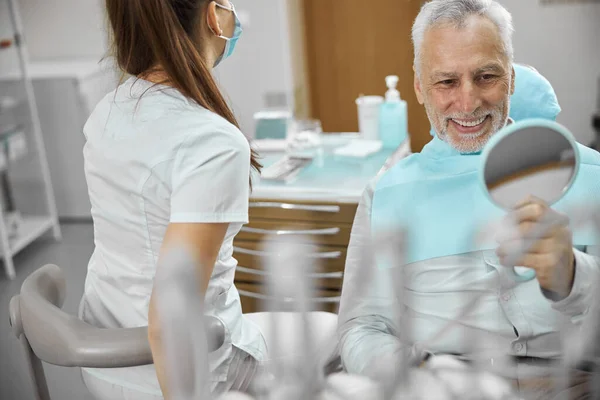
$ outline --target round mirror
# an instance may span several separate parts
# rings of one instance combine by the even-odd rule
[[[572,185],[579,169],[579,152],[575,141],[571,133],[561,125],[552,121],[532,119],[511,124],[495,134],[485,147],[483,154],[483,166],[480,172],[481,183],[490,200],[499,207],[508,211],[529,196],[534,196],[551,205],[559,201]],[[509,274],[511,278],[517,281],[527,281],[535,278],[535,270],[514,266],[516,268],[504,268],[499,272]]]
[[[577,174],[579,162],[579,155],[575,140],[570,132],[560,124],[545,120],[528,120],[511,124],[497,133],[486,146],[483,156],[482,180],[486,192],[493,203],[506,210],[510,210],[531,194],[551,205],[559,201],[571,186]]]

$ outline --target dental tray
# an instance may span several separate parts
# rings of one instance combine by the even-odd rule
[[[261,173],[261,178],[267,180],[287,182],[293,179],[307,166],[312,162],[312,158],[296,157],[285,156],[270,166],[263,169]]]

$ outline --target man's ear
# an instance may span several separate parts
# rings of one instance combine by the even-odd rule
[[[421,83],[419,75],[417,72],[415,67],[413,67],[414,73],[414,88],[417,99],[419,103],[419,104],[423,105],[424,103],[424,96],[423,96]]]
[[[510,93],[512,97],[513,93],[514,94],[516,86],[515,84],[516,82],[516,72],[513,65],[512,70],[511,87]]]

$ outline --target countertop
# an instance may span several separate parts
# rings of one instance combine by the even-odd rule
[[[385,167],[410,153],[410,143],[405,143],[396,150],[383,149],[376,153],[363,158],[340,156],[333,153],[334,149],[344,145],[353,139],[359,137],[355,134],[325,134],[323,141],[323,155],[315,157],[310,165],[306,167],[290,182],[280,182],[255,178],[252,199],[265,199],[283,201],[314,201],[348,203],[358,203],[366,186]],[[261,157],[260,161],[266,168],[286,155],[283,151],[259,153]]]

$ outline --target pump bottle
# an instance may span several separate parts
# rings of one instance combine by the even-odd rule
[[[388,90],[385,97],[385,102],[381,104],[380,113],[379,135],[384,148],[389,149],[397,149],[404,141],[408,139],[408,126],[407,103],[401,99],[397,86],[399,81],[399,77],[394,75],[386,76],[386,83]]]

